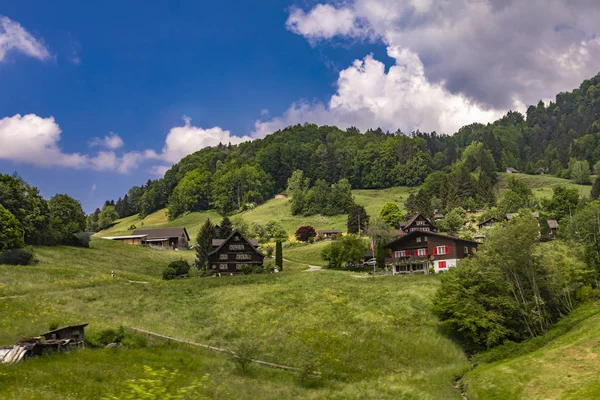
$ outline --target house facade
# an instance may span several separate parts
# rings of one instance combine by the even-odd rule
[[[263,266],[264,256],[252,242],[244,237],[240,232],[234,231],[228,238],[223,240],[218,247],[217,247],[209,254],[208,258],[210,269],[219,273],[239,273],[243,265]]]
[[[427,218],[421,214],[416,214],[418,215],[413,216],[409,221],[400,223],[400,231],[404,233],[408,233],[418,231],[436,232],[437,229],[430,219]]]
[[[180,227],[176,228],[167,228],[143,229],[135,230],[131,235],[121,236],[113,236],[101,237],[104,239],[118,241],[132,245],[147,245],[169,249],[188,248],[190,239],[185,227]]]
[[[385,262],[392,265],[393,274],[422,273],[428,273],[430,267],[433,267],[435,273],[447,271],[450,268],[455,266],[458,260],[469,256],[476,253],[478,244],[476,241],[469,240],[428,231],[413,231],[389,243],[386,247],[390,249],[393,256]]]

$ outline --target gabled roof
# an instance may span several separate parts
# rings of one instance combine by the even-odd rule
[[[412,218],[406,222],[404,226],[409,226],[413,224],[419,216],[420,216],[426,220],[430,225],[434,225],[429,218],[426,217],[419,213],[415,215]],[[402,222],[401,225],[402,227]]]
[[[246,238],[241,232],[237,231],[233,231],[227,239],[224,239],[222,243],[215,249],[211,252],[208,254],[210,255],[214,254],[220,251],[223,246],[236,234],[239,234],[242,240],[243,240],[248,244],[249,244],[254,251],[261,256],[264,257],[264,255],[253,245],[251,241]]]
[[[548,220],[547,222],[550,229],[558,229],[559,227],[559,225],[557,221],[555,220]]]
[[[390,247],[391,245],[401,241],[407,240],[407,239],[417,235],[434,236],[443,238],[448,239],[453,241],[457,241],[470,243],[479,245],[479,243],[475,241],[442,234],[434,232],[428,231],[414,231],[406,234],[398,238],[387,244],[386,247]]]
[[[88,324],[89,323],[84,323],[86,324],[83,324],[67,326],[55,329],[51,331],[41,334],[41,336],[46,336],[51,335],[58,332],[65,330],[80,328],[86,327]]]
[[[484,224],[498,222],[500,221],[497,218],[493,217],[491,217],[477,224],[479,226],[486,225]]]
[[[212,245],[213,247],[217,247],[221,246],[226,239],[212,239]],[[248,239],[248,242],[255,247],[259,247],[259,243],[257,239]]]
[[[175,228],[165,228],[143,229],[139,229],[134,231],[131,235],[147,235],[147,239],[168,238],[172,238],[181,236],[182,230],[185,234],[185,237],[189,242],[190,238],[185,227],[177,227]]]
[[[509,167],[505,170],[507,171],[514,172],[514,173],[518,173],[519,171],[512,167]]]

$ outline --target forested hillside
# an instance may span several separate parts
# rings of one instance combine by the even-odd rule
[[[600,74],[571,92],[558,94],[554,102],[529,107],[525,115],[513,111],[491,124],[471,124],[460,129],[455,135],[415,132],[408,135],[399,131],[391,133],[376,129],[361,133],[356,127],[343,130],[336,127],[310,124],[291,126],[264,138],[234,146],[225,144],[201,150],[186,157],[167,171],[164,177],[130,189],[126,196],[115,203],[117,213],[122,217],[139,213],[143,216],[168,206],[171,219],[187,212],[214,208],[223,214],[245,209],[259,203],[286,189],[287,181],[295,170],[301,170],[313,185],[320,180],[331,184],[346,178],[353,189],[368,189],[420,185],[432,171],[448,171],[471,143],[482,142],[484,151],[492,154],[493,164],[485,166],[494,171],[501,171],[510,166],[526,173],[533,173],[540,168],[555,175],[570,178],[575,169],[588,169],[600,160],[600,150],[598,135],[600,131]],[[581,178],[572,176],[583,183],[588,183],[584,172]],[[583,163],[574,167],[576,159]]]

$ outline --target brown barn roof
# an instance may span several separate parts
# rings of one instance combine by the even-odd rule
[[[84,324],[74,325],[58,328],[42,334],[40,335],[45,337],[56,333],[61,331],[74,329],[86,327],[89,324],[87,323]]]
[[[477,224],[480,227],[485,224],[490,223],[499,222],[499,220],[497,218],[493,217],[491,217]]]
[[[147,239],[168,238],[179,237],[183,231],[188,242],[190,238],[185,227],[177,227],[175,228],[165,228],[143,229],[139,229],[134,231],[131,235],[147,235]]]

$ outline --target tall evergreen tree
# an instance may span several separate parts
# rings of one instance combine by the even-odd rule
[[[276,251],[275,262],[281,272],[283,269],[283,261],[282,242],[277,240],[276,245]]]
[[[347,230],[349,234],[359,234],[364,231],[365,231],[368,226],[370,218],[367,213],[364,207],[359,205],[355,205],[351,206],[349,210],[347,222]]]
[[[198,268],[208,269],[208,255],[212,250],[212,241],[215,237],[215,228],[210,219],[207,219],[205,223],[202,226],[197,236],[196,241],[197,242],[196,249],[197,264]]]
[[[597,200],[600,196],[600,177],[597,177],[594,182],[591,191],[591,196],[592,200]]]
[[[232,223],[226,215],[222,220],[220,224],[219,229],[217,236],[218,238],[225,239],[229,237],[232,233],[233,231],[233,227]]]

